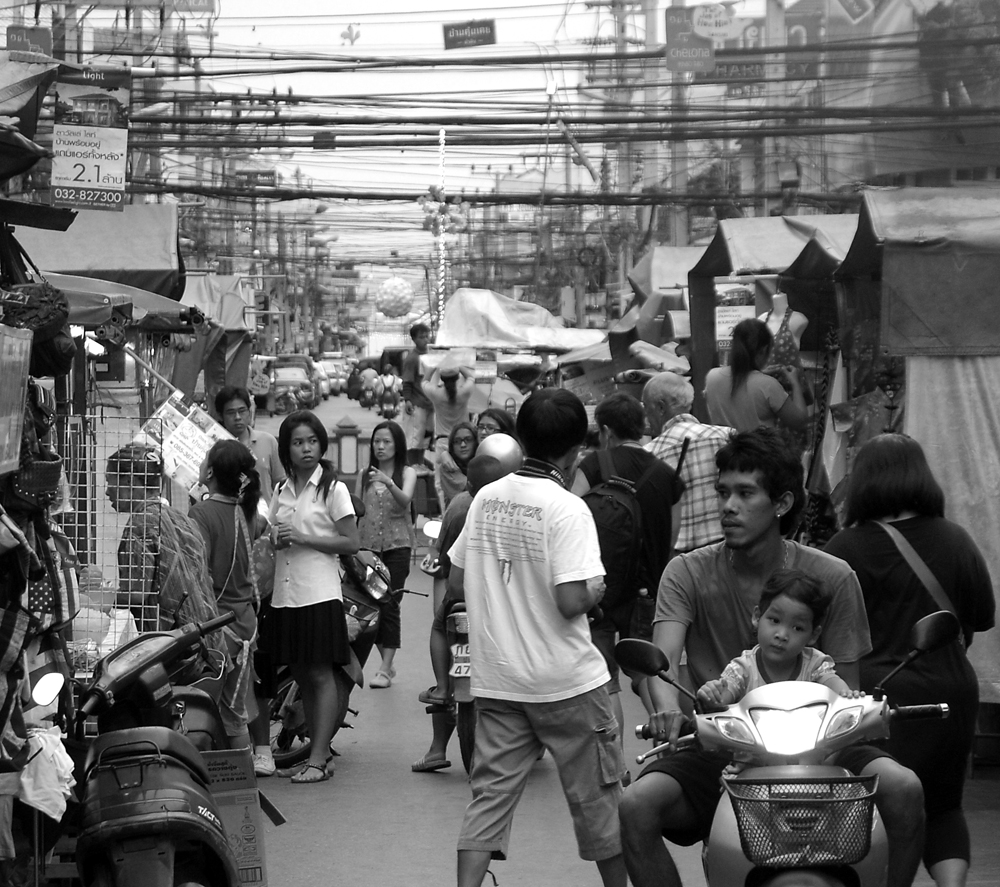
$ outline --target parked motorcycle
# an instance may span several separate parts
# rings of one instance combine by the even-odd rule
[[[426,706],[427,713],[450,712],[454,718],[459,741],[463,765],[467,773],[471,771],[473,752],[475,741],[475,715],[474,698],[471,691],[471,661],[469,641],[469,624],[464,602],[454,602],[445,616],[445,629],[451,654],[449,669],[449,684],[448,701],[447,705],[433,704]],[[443,583],[439,559],[435,553],[429,552],[420,565],[422,571]],[[436,541],[441,531],[441,521],[427,521],[421,531],[432,541]]]
[[[677,748],[697,745],[704,751],[732,755],[735,766],[723,776],[723,791],[702,856],[708,887],[787,887],[803,885],[830,887],[880,887],[885,884],[888,848],[885,830],[874,801],[878,777],[854,776],[845,769],[823,763],[830,755],[851,745],[887,738],[893,720],[947,717],[947,704],[891,707],[882,689],[894,675],[922,654],[941,648],[958,637],[959,625],[954,615],[942,610],[918,620],[911,634],[911,651],[906,660],[886,676],[871,696],[849,699],[818,683],[789,681],[769,684],[747,693],[743,699],[717,712],[695,714],[695,734],[678,738]],[[616,645],[615,657],[622,667],[649,677],[659,676],[693,699],[694,695],[667,675],[668,661],[660,649],[649,642],[629,638]],[[667,743],[637,757],[638,764],[670,749]],[[649,738],[648,725],[635,728],[639,738]]]
[[[295,411],[299,409],[301,403],[297,395],[291,391],[284,391],[276,395],[274,402],[274,413],[280,415],[284,415]]]
[[[346,721],[347,713],[358,714],[349,708],[350,695],[355,686],[364,687],[363,668],[374,645],[382,607],[392,596],[390,574],[384,564],[373,552],[362,550],[353,556],[342,558],[344,573],[341,584],[351,646],[351,663],[334,669],[336,694],[334,737],[342,727],[351,727]],[[279,670],[277,692],[270,708],[271,726],[270,744],[276,767],[280,769],[290,768],[307,760],[310,753],[311,743],[306,725],[300,690],[287,666]]]
[[[210,787],[210,776],[199,750],[229,747],[214,697],[201,686],[176,686],[178,662],[205,636],[233,620],[235,614],[229,613],[198,625],[190,625],[167,632],[146,633],[112,652],[97,664],[92,682],[82,693],[76,724],[77,739],[83,739],[85,720],[96,714],[99,734],[87,751],[82,792],[82,819],[76,847],[77,868],[84,886],[96,887],[238,887],[237,865]],[[221,688],[224,662],[208,679],[213,689]]]

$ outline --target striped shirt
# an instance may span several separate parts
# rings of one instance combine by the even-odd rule
[[[723,539],[715,489],[718,472],[715,464],[715,454],[727,441],[733,432],[731,428],[702,423],[692,414],[681,414],[667,421],[660,435],[648,443],[645,448],[672,468],[676,466],[685,437],[691,440],[679,475],[687,488],[681,498],[681,525],[675,549],[683,553]]]

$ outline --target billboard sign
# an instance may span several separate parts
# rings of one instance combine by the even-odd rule
[[[689,8],[672,8],[666,10],[666,45],[665,49],[666,67],[674,73],[702,73],[711,72],[715,67],[715,53],[712,39],[695,33],[692,17],[695,10]]]

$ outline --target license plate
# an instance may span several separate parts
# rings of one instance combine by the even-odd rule
[[[452,665],[449,672],[450,677],[469,677],[471,673],[470,645],[468,643],[460,644],[453,644],[451,648],[452,654]]]

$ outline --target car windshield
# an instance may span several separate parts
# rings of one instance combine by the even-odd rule
[[[320,364],[329,375],[340,374],[340,368],[336,362],[332,360],[324,360]]]
[[[308,377],[303,369],[296,367],[279,367],[275,369],[275,377],[276,381],[291,382],[308,382]]]

